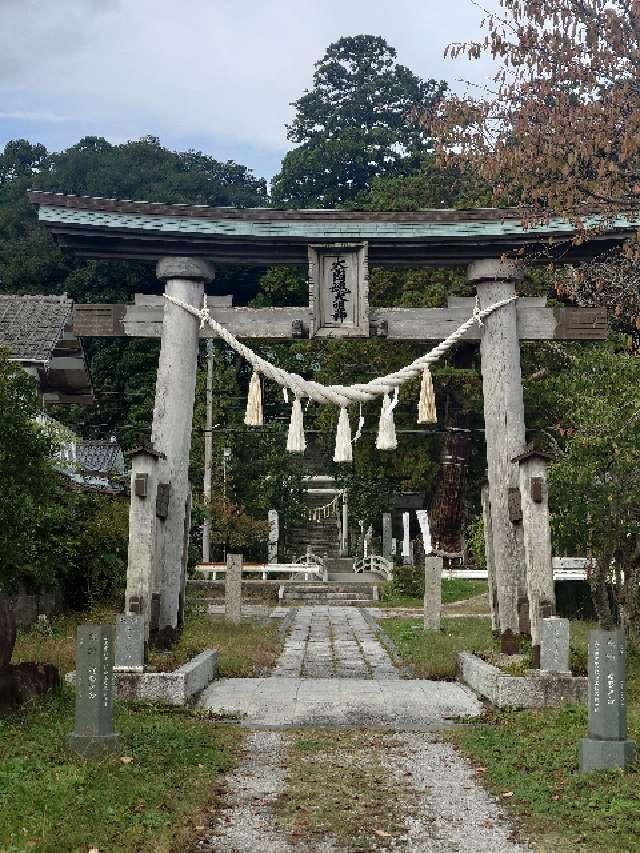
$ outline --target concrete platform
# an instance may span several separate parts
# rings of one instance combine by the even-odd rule
[[[364,727],[412,731],[437,730],[451,725],[460,718],[480,716],[484,707],[470,689],[457,683],[419,680],[381,681],[335,678],[294,678],[270,677],[259,679],[224,679],[210,685],[199,698],[197,707],[225,716],[242,715],[242,725],[249,728],[268,729],[315,727],[343,728]]]

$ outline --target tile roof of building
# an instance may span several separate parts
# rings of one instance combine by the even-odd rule
[[[124,455],[118,443],[109,441],[84,441],[76,444],[76,458],[77,464],[87,471],[106,473],[116,471],[123,474],[125,468]]]
[[[55,349],[63,335],[65,326],[71,321],[73,303],[65,296],[32,296],[0,295],[0,342],[9,348],[12,358],[18,361],[28,363],[47,363],[51,361]]]

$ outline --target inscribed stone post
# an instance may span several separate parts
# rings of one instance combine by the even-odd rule
[[[391,560],[393,556],[392,521],[391,513],[383,513],[382,522],[382,533],[383,557],[388,560]]]
[[[225,578],[225,621],[235,624],[239,624],[241,620],[242,594],[241,589],[241,584],[243,560],[243,555],[239,554],[227,554],[227,566]]]
[[[541,620],[540,639],[540,669],[546,672],[561,673],[565,674],[570,673],[569,660],[569,620],[557,617],[549,617]]]
[[[430,630],[439,631],[441,626],[441,587],[442,581],[443,559],[441,556],[431,555],[425,556],[425,569],[424,578],[425,582],[424,601],[424,630]]]
[[[155,448],[167,457],[162,467],[164,482],[170,485],[166,516],[157,527],[157,541],[158,576],[154,591],[160,594],[159,630],[169,634],[178,627],[183,560],[185,511],[188,495],[188,471],[200,330],[199,319],[175,303],[166,302],[163,311],[163,321],[153,420],[152,438]],[[213,267],[206,261],[198,258],[182,257],[165,257],[158,261],[156,275],[165,282],[165,293],[199,309],[202,305],[204,282],[214,278]]]
[[[144,615],[140,613],[119,614],[116,621],[115,665],[116,669],[123,669],[142,672],[144,668],[145,658],[145,630]]]
[[[635,743],[627,738],[627,723],[625,681],[625,644],[623,628],[617,628],[610,631],[598,629],[591,632],[589,638],[589,664],[588,735],[580,742],[580,771],[587,772],[625,767],[635,759]]]
[[[117,750],[119,743],[119,734],[113,732],[112,717],[114,645],[113,638],[113,627],[109,625],[84,625],[77,626],[76,673],[76,707],[74,732],[67,737],[68,747],[87,757]]]
[[[523,519],[524,548],[534,666],[537,664],[541,639],[541,623],[543,611],[554,612],[555,608],[551,537],[549,517],[547,468],[549,456],[536,451],[530,451],[515,458],[519,465],[520,494]]]
[[[410,540],[410,516],[409,512],[403,512],[402,518],[403,522],[403,534],[402,551],[403,563],[410,566],[412,557],[411,553]]]
[[[269,533],[268,538],[268,563],[273,564],[278,562],[279,521],[279,516],[277,511],[271,508],[268,512]]]
[[[524,558],[515,524],[511,519],[508,493],[519,488],[518,465],[511,460],[525,449],[525,429],[519,341],[515,301],[494,312],[483,321],[480,343],[487,453],[489,493],[492,521],[493,546],[503,651],[512,652],[516,650],[520,630],[518,608],[518,577]],[[487,261],[473,262],[469,268],[469,280],[476,283],[478,297],[482,308],[516,296],[515,282],[522,277],[522,271],[514,261]]]

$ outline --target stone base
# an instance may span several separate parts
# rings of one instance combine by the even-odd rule
[[[630,740],[599,740],[586,737],[581,740],[579,750],[579,756],[580,772],[585,773],[597,771],[624,768],[634,761],[636,756],[635,742]]]
[[[218,650],[206,650],[187,663],[175,670],[167,672],[137,672],[130,670],[114,669],[114,697],[123,700],[133,700],[177,706],[185,706],[193,700],[218,676]],[[65,682],[75,685],[75,671],[65,675]]]
[[[98,757],[109,754],[117,753],[120,748],[120,734],[118,733],[102,736],[88,736],[80,735],[74,732],[67,736],[67,747],[80,756],[89,758]]]
[[[569,674],[565,676],[559,674],[539,673],[523,676],[512,676],[469,652],[460,652],[457,657],[457,668],[458,678],[476,692],[500,708],[512,708],[516,709],[560,707],[564,703],[585,703],[587,697],[588,679],[584,677],[573,677]]]

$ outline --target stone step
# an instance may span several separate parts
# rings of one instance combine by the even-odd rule
[[[284,581],[282,585],[286,590],[294,590],[314,592],[319,591],[348,592],[359,592],[367,588],[371,589],[379,584],[369,581],[348,583],[328,582],[326,583],[314,581],[302,582],[304,581]]]
[[[370,587],[365,589],[349,590],[297,590],[285,589],[284,595],[298,596],[308,598],[316,598],[329,597],[337,600],[341,598],[353,598],[372,599],[373,591]]]
[[[382,578],[376,574],[368,572],[357,573],[351,572],[337,572],[329,571],[328,576],[328,581],[343,584],[361,584],[363,583],[378,584],[382,582]]]
[[[288,607],[293,605],[297,606],[320,607],[329,607],[354,606],[363,608],[373,606],[376,602],[371,599],[340,599],[336,600],[324,598],[320,599],[298,599],[294,597],[290,597],[282,600],[282,605]]]

